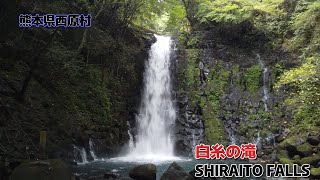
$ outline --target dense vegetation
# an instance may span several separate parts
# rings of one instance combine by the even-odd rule
[[[183,7],[184,11],[169,14],[169,20],[167,24],[173,34],[178,37],[181,49],[185,48],[185,55],[181,58],[190,63],[183,65],[182,82],[182,89],[187,92],[192,104],[201,108],[205,127],[205,140],[210,143],[224,142],[226,136],[221,119],[234,119],[249,116],[248,120],[239,123],[240,134],[252,141],[257,139],[257,134],[263,138],[268,139],[270,134],[282,134],[274,140],[279,144],[276,151],[278,160],[282,163],[310,163],[319,162],[319,158],[315,156],[308,157],[312,152],[318,155],[319,151],[312,151],[315,147],[306,142],[308,137],[319,137],[320,127],[319,113],[320,101],[319,67],[320,57],[320,2],[316,0],[264,0],[260,1],[252,0],[194,0],[186,1],[182,0],[176,7]],[[254,100],[260,96],[259,92],[262,86],[262,69],[257,62],[250,63],[238,62],[233,67],[222,67],[219,63],[229,66],[225,56],[213,58],[218,64],[208,66],[210,71],[205,80],[201,79],[203,75],[198,64],[205,62],[206,58],[200,57],[207,53],[202,50],[206,48],[213,48],[214,53],[220,53],[219,49],[235,55],[231,61],[235,61],[246,55],[234,49],[251,53],[263,52],[265,57],[270,56],[270,60],[265,60],[270,69],[268,89],[276,98],[273,109],[267,112],[262,108],[252,109],[253,104],[232,104],[237,107],[229,111],[225,96],[229,93],[239,92],[238,88],[245,92],[240,95],[244,101]],[[313,175],[319,174],[319,168],[312,168]],[[173,24],[180,24],[179,29],[172,30]],[[291,54],[291,58],[286,55],[282,56],[280,52],[285,52]],[[201,88],[204,80],[206,89]],[[269,54],[275,54],[273,58]],[[270,148],[266,144],[264,148]],[[231,80],[231,84],[227,84]]]
[[[139,9],[146,8],[147,4],[141,1],[85,1],[81,0],[65,1],[9,1],[1,1],[0,54],[0,98],[1,144],[4,148],[1,152],[6,157],[18,159],[28,158],[32,154],[37,155],[37,146],[39,131],[46,130],[48,134],[49,157],[60,157],[71,160],[74,158],[67,153],[74,150],[72,144],[84,147],[88,146],[88,137],[98,138],[105,147],[111,144],[120,148],[128,140],[127,127],[127,120],[133,118],[139,98],[144,63],[151,36],[147,35],[144,30],[131,23],[140,16]],[[71,13],[90,13],[94,16],[92,28],[82,29],[50,28],[18,28],[17,14],[26,12],[43,14],[50,13],[60,14]],[[115,149],[104,149],[105,153],[112,153]],[[30,152],[24,150],[28,147]]]
[[[319,101],[319,72],[320,28],[320,2],[315,0],[265,0],[261,1],[249,0],[217,0],[213,1],[207,0],[202,1],[193,0],[189,1],[182,1],[180,6],[184,6],[186,11],[179,14],[171,14],[170,18],[169,25],[176,20],[183,24],[187,18],[190,23],[184,23],[186,27],[181,29],[187,30],[189,25],[196,30],[200,27],[211,28],[209,27],[230,26],[240,24],[248,21],[259,31],[264,33],[270,39],[268,47],[275,48],[281,48],[287,51],[298,53],[299,57],[300,65],[283,73],[276,81],[278,82],[275,87],[280,91],[285,90],[289,92],[289,97],[285,100],[285,104],[294,112],[294,127],[299,127],[317,131],[319,130]],[[250,82],[255,75],[254,71],[259,69],[259,67],[252,67],[248,80],[250,85],[248,88],[253,90],[259,87],[259,82]],[[186,12],[185,18],[180,17]],[[194,42],[195,40],[191,39],[187,42]]]

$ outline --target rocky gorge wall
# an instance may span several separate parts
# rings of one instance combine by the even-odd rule
[[[278,142],[276,138],[285,132],[285,125],[290,119],[290,112],[286,112],[286,107],[282,104],[286,94],[276,92],[273,87],[279,75],[287,68],[295,66],[295,56],[280,49],[272,49],[268,44],[268,39],[263,35],[251,28],[249,24],[244,23],[236,27],[219,27],[214,29],[195,31],[184,38],[180,38],[180,48],[177,69],[178,85],[177,92],[179,101],[180,116],[178,119],[177,142],[178,152],[192,154],[192,146],[195,141],[197,145],[201,142],[211,144],[220,143],[225,145],[233,143],[239,144],[246,143],[256,143],[258,147],[258,156],[264,159],[272,159],[273,153]]]

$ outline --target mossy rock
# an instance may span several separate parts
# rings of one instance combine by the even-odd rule
[[[291,159],[295,160],[299,160],[301,157],[298,155],[296,155]]]
[[[33,161],[24,162],[16,168],[14,170],[11,176],[10,175],[10,180],[22,180],[20,179],[27,180],[70,180],[72,176],[72,173],[70,167],[65,164],[62,160],[56,159],[51,159],[53,160]]]
[[[315,154],[315,155],[307,157],[301,159],[299,164],[301,165],[304,164],[308,164],[315,165],[319,163],[320,161],[320,154]]]
[[[278,145],[278,148],[283,149],[284,149],[289,146],[295,146],[295,142],[293,138],[288,138],[284,140]]]
[[[213,144],[216,143],[225,144],[225,133],[223,127],[223,125],[221,121],[217,119],[213,119],[213,118],[211,119],[206,119],[205,122],[205,130],[206,142],[209,143]]]
[[[299,163],[301,159],[302,158],[298,155],[295,155],[292,159],[294,160],[292,161],[296,164],[300,164]]]
[[[260,86],[260,78],[262,74],[262,71],[260,66],[259,65],[255,65],[253,66],[248,69],[247,70],[246,74],[247,82],[247,88],[249,92],[254,92],[258,90]]]
[[[204,123],[205,129],[204,127],[205,139],[206,143],[211,144],[219,143],[222,144],[226,144],[226,137],[224,129],[224,125],[222,121],[221,120],[217,118],[215,113],[212,113],[216,110],[214,110],[214,106],[211,105],[213,104],[208,103],[208,105],[203,108],[204,116],[203,114]]]
[[[320,167],[318,168],[311,168],[311,171],[310,172],[313,177],[318,179],[319,177],[320,179]]]
[[[297,151],[304,155],[304,156],[308,156],[312,155],[313,151],[313,150],[312,146],[308,143],[303,143],[305,144],[302,144],[297,147]]]
[[[286,150],[278,150],[277,153],[277,157],[278,159],[285,158],[289,158],[288,153]]]
[[[280,158],[279,161],[281,164],[290,164],[288,165],[293,166],[294,162],[293,164],[293,161],[287,158]]]
[[[281,141],[285,140],[285,136],[282,134],[276,137],[276,142],[283,142]]]
[[[129,175],[131,178],[136,179],[154,180],[156,179],[156,165],[152,164],[145,164],[137,166],[130,170]]]

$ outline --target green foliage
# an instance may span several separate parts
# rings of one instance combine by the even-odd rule
[[[199,10],[197,16],[199,20],[201,23],[212,22],[220,22],[224,23],[228,22],[237,23],[241,22],[246,19],[250,18],[250,14],[249,12],[250,6],[245,5],[244,7],[238,3],[234,1],[217,0],[213,1],[206,0],[199,4]]]
[[[217,107],[219,107],[217,103],[216,105],[215,102],[211,101],[207,102],[206,101],[206,105],[202,107],[203,113],[204,125],[205,129],[204,130],[206,143],[214,144],[217,143],[225,144],[226,142],[224,129],[224,125],[222,121],[217,118]]]
[[[320,113],[320,102],[320,86],[319,82],[320,76],[319,68],[320,62],[318,55],[313,57],[307,58],[305,62],[299,67],[290,70],[286,72],[281,76],[279,81],[276,86],[278,90],[282,87],[290,88],[290,97],[284,102],[294,111],[294,117],[297,126],[308,129],[315,125],[319,125]]]
[[[186,32],[187,30],[187,26],[188,22],[186,18],[186,12],[183,6],[182,5],[178,5],[174,7],[169,11],[169,18],[167,22],[166,23],[166,27],[165,31],[168,32],[170,32],[175,35],[178,34],[180,34],[182,32]]]
[[[187,87],[194,89],[197,87],[199,74],[200,74],[199,69],[197,66],[199,59],[198,60],[199,55],[199,51],[194,49],[189,49],[185,51],[187,51],[187,55],[188,63],[186,70],[186,83]]]
[[[217,64],[213,71],[209,74],[209,78],[206,83],[207,83],[206,88],[207,98],[201,96],[201,92],[200,85],[201,83],[199,78],[200,74],[200,70],[198,66],[199,62],[199,57],[200,53],[199,49],[186,49],[186,54],[185,61],[180,63],[184,66],[181,80],[182,88],[186,93],[189,98],[190,105],[193,107],[197,107],[200,106],[203,112],[203,117],[205,128],[205,138],[208,143],[215,143],[219,142],[222,143],[226,142],[223,122],[218,118],[218,112],[220,108],[220,98],[224,92],[231,72],[227,71],[222,68],[222,64]]]
[[[191,35],[193,36],[189,37],[187,44],[187,47],[192,48],[197,48],[198,43],[203,39],[200,35]]]
[[[172,0],[158,1],[160,0],[138,0],[133,2],[139,3],[139,8],[136,13],[136,16],[134,17],[132,22],[137,25],[162,33],[163,32],[172,34],[177,35],[182,32],[187,31],[187,26],[188,22],[186,18],[186,12],[182,5],[180,1]],[[134,1],[129,1],[132,2]]]
[[[251,0],[236,0],[238,1],[230,0],[216,0],[214,1],[206,0],[200,2],[197,15],[198,20],[202,23],[218,22],[221,23],[239,23],[245,20],[252,20],[257,17],[257,15],[269,14],[271,15],[278,16],[282,13],[277,7],[281,0],[275,0],[261,1],[259,2]]]
[[[215,143],[219,142],[222,143],[226,142],[223,122],[218,118],[218,114],[220,109],[220,103],[221,105],[220,99],[224,93],[227,84],[231,73],[230,71],[226,70],[222,67],[222,64],[218,63],[209,74],[207,82],[206,89],[207,96],[206,101],[201,104],[201,107],[203,111],[203,117],[205,124],[205,135],[207,143]]]
[[[320,2],[318,1],[311,2],[309,1],[300,1],[300,6],[298,6],[297,11],[293,16],[292,24],[292,28],[294,31],[294,36],[292,40],[291,41],[291,47],[296,49],[300,48],[304,48],[306,52],[318,52],[320,49],[320,22],[319,24],[320,16]]]
[[[219,62],[212,73],[210,73],[210,77],[208,80],[206,89],[208,93],[208,97],[209,101],[215,102],[215,104],[219,104],[220,98],[224,93],[226,86],[227,85],[229,81],[228,82],[231,72],[226,70],[225,71],[221,64]],[[220,108],[216,107],[217,110]]]
[[[184,76],[183,80],[184,88],[188,95],[193,106],[196,106],[197,104],[200,100],[200,93],[198,89],[198,88],[200,84],[199,79],[200,71],[198,67],[198,65],[199,59],[198,59],[200,51],[196,49],[187,49],[186,52],[186,67],[184,72]]]
[[[287,158],[280,158],[279,161],[281,164],[290,164],[288,165],[293,166],[293,161],[291,159]]]
[[[320,167],[318,168],[311,168],[310,172],[312,176],[313,175],[315,177],[320,176]]]
[[[166,13],[166,6],[167,4],[165,2],[156,0],[141,0],[133,1],[129,0],[132,4],[132,2],[137,3],[139,8],[137,9],[135,18],[133,19],[133,23],[134,23],[140,26],[148,28],[153,30],[157,30],[158,28],[158,23],[161,16],[165,11]]]
[[[246,88],[247,86],[248,91],[253,92],[257,91],[258,90],[260,86],[260,82],[262,71],[260,66],[259,65],[255,65],[251,67],[247,70],[246,76],[247,80]]]

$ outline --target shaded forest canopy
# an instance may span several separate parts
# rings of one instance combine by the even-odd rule
[[[153,37],[137,27],[131,27],[131,19],[136,16],[136,9],[139,4],[135,4],[113,1],[97,1],[93,3],[85,1],[15,1],[7,0],[1,1],[0,52],[0,87],[1,103],[0,107],[1,135],[7,134],[7,136],[1,136],[1,144],[6,147],[3,151],[4,156],[16,159],[26,159],[32,154],[37,155],[38,148],[30,142],[38,142],[39,130],[48,130],[48,154],[50,158],[59,157],[73,161],[73,156],[68,152],[73,152],[73,144],[82,147],[87,147],[89,136],[98,139],[96,144],[101,143],[105,152],[111,154],[116,152],[128,141],[127,120],[133,118],[139,98],[145,59]],[[87,29],[45,28],[32,28],[28,29],[18,28],[17,14],[26,13],[44,14],[49,13],[57,14],[76,13],[91,13],[93,17],[92,27]],[[29,153],[25,151],[26,147],[30,147]]]

